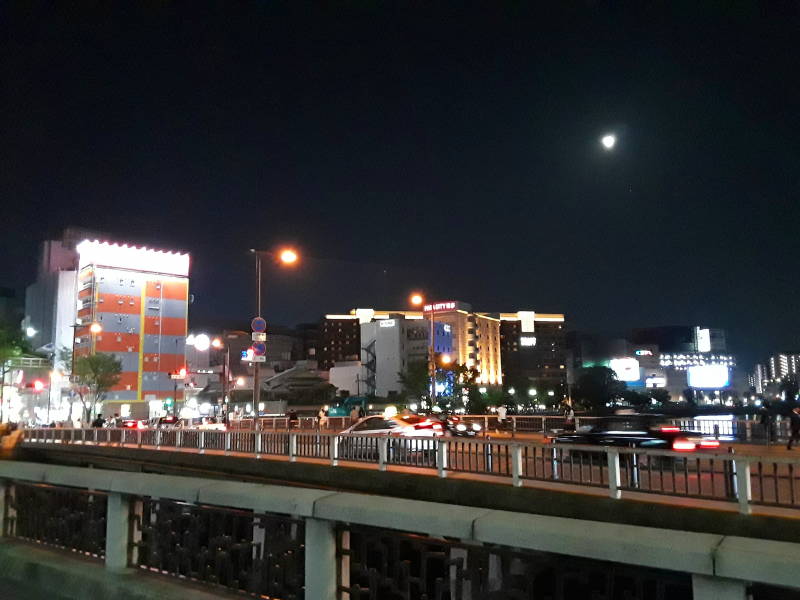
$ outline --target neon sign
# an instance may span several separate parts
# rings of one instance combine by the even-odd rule
[[[425,312],[451,310],[455,310],[456,306],[456,301],[446,301],[437,303],[424,305],[423,310]]]

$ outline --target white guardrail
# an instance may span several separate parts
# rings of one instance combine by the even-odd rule
[[[612,498],[619,499],[623,492],[640,492],[738,503],[740,512],[750,514],[752,504],[800,509],[800,458],[755,456],[700,451],[692,453],[578,445],[558,445],[506,439],[473,439],[453,437],[399,437],[363,435],[346,435],[321,431],[257,431],[239,430],[219,431],[188,429],[76,429],[45,428],[24,430],[24,444],[74,444],[127,447],[206,453],[283,457],[290,461],[307,460],[326,461],[335,467],[341,462],[367,463],[382,471],[391,466],[430,470],[443,477],[452,472],[506,478],[513,486],[521,486],[527,480],[606,488]]]

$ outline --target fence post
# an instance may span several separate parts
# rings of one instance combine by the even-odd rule
[[[387,467],[388,455],[388,443],[389,441],[387,437],[383,437],[378,439],[378,467],[380,471],[386,471]]]
[[[734,472],[733,477],[735,486],[734,490],[738,501],[740,514],[751,515],[751,508],[750,501],[752,500],[750,464],[748,460],[735,458],[731,461]]]
[[[447,477],[447,472],[448,442],[440,439],[437,448],[437,461],[436,461],[438,472],[438,477],[443,478]]]
[[[638,455],[635,453],[630,454],[631,468],[631,479],[630,483],[632,488],[637,489],[639,488],[640,480]]]
[[[231,433],[230,431],[226,431],[225,436],[225,454],[228,455],[230,454],[232,448],[231,439]]]
[[[205,452],[205,431],[201,430],[199,433],[198,438],[198,450],[200,454],[206,453]]]
[[[98,430],[97,428],[93,428],[93,441],[96,446],[98,439]]]
[[[8,531],[8,525],[14,517],[11,507],[13,503],[8,501],[14,498],[13,497],[14,491],[12,482],[8,480],[0,480],[0,537],[5,537],[9,536],[11,532]]]
[[[330,437],[330,454],[331,466],[338,466],[338,453],[339,449],[338,442],[338,435],[334,435]]]
[[[156,449],[160,449],[161,443],[161,435],[162,431],[160,429],[156,429],[155,434],[155,441]]]
[[[720,431],[719,428],[719,424],[715,423],[714,425],[713,423],[713,434],[715,439],[719,439],[719,435]]]
[[[512,425],[512,438],[514,438],[516,434],[517,428],[517,419],[516,415],[511,417]]]
[[[510,447],[511,453],[512,479],[512,485],[515,487],[522,487],[523,461],[523,447],[520,445],[514,445]]]
[[[336,530],[333,522],[309,517],[305,519],[305,597],[317,600],[334,600],[337,596],[337,579]]]
[[[141,430],[137,429],[137,444],[138,448],[141,448],[142,447]]]
[[[297,433],[289,433],[289,443],[288,450],[289,458],[290,462],[296,462],[297,458]]]
[[[129,538],[130,532],[129,522],[130,508],[128,497],[116,492],[108,493],[107,500],[106,530],[105,565],[107,569],[125,569],[128,565]]]
[[[551,448],[551,460],[552,480],[559,480],[558,450],[554,444]]]
[[[577,432],[579,428],[580,424],[579,423],[579,417],[576,416],[574,419],[574,423],[575,431]]]
[[[752,438],[752,421],[748,420],[745,423],[745,437],[746,441],[750,441]]]
[[[607,457],[609,494],[612,499],[620,499],[621,495],[620,484],[621,480],[619,451],[617,449],[610,448],[606,449]]]

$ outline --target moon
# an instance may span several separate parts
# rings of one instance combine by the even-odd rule
[[[617,140],[615,134],[606,134],[600,139],[601,143],[606,150],[612,150],[615,145]]]

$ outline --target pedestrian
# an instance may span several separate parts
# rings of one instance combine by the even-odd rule
[[[359,405],[358,408],[358,418],[360,419],[366,417],[364,409],[362,405]]]
[[[328,418],[326,410],[324,406],[319,409],[318,415],[318,425],[320,429],[325,429],[328,425]]]
[[[116,428],[120,426],[120,418],[118,413],[114,413],[114,414],[111,420],[110,419],[109,427]]]
[[[788,450],[792,450],[793,442],[800,441],[800,407],[795,407],[789,415],[790,424],[789,422],[790,431],[790,435],[787,447]]]
[[[571,404],[567,404],[565,408],[565,431],[575,431],[575,413],[573,408]]]
[[[96,418],[92,421],[91,426],[91,427],[96,428],[100,428],[104,427],[105,423],[105,421],[103,418],[102,414],[98,414]]]
[[[770,404],[766,401],[764,401],[762,406],[759,411],[759,421],[763,428],[767,444],[771,443],[772,439],[774,438],[773,421]]]
[[[350,418],[351,424],[355,424],[359,419],[359,411],[360,407],[356,406],[355,406],[351,409],[350,414]]]
[[[297,424],[298,419],[296,411],[292,408],[288,413],[289,428],[294,428]]]
[[[501,405],[497,407],[497,418],[500,425],[504,425],[506,419],[507,413],[507,409],[505,405]]]

